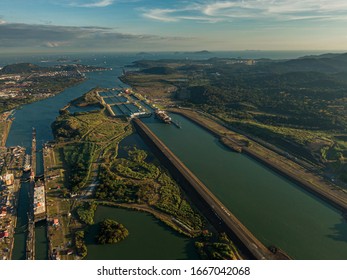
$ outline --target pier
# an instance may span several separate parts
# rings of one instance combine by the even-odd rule
[[[243,253],[252,258],[257,259],[290,259],[284,253],[279,251],[275,254],[273,253],[256,238],[219,200],[217,197],[212,194],[209,190],[164,144],[140,119],[134,119],[134,124],[138,132],[149,145],[170,171],[174,174],[176,179],[199,208],[217,228],[222,229],[235,240],[235,236],[242,246]]]

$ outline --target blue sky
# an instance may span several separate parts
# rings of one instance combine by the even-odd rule
[[[246,49],[269,50],[347,50],[347,0],[203,0],[155,0],[0,0],[0,51],[6,52],[27,51],[161,51],[212,50],[241,50]]]

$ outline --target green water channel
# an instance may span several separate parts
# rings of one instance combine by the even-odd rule
[[[235,153],[222,146],[214,136],[182,116],[173,114],[173,118],[181,123],[183,128],[179,129],[172,125],[166,125],[154,119],[142,119],[149,127],[182,161],[238,218],[255,236],[267,246],[272,245],[280,247],[295,259],[347,259],[347,223],[339,211],[320,199],[309,193],[250,158],[242,154]]]

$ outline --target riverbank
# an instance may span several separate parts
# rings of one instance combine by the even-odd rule
[[[170,109],[171,112],[177,113],[183,116],[205,128],[219,138],[226,146],[235,151],[235,144],[239,147],[242,152],[260,162],[295,183],[325,200],[342,211],[343,213],[347,212],[347,193],[340,188],[316,174],[313,173],[297,163],[285,157],[280,155],[242,135],[232,131],[208,118],[192,110],[180,109]]]
[[[0,114],[0,147],[5,147],[6,143],[9,133],[12,123],[11,115],[13,114],[13,110]]]
[[[152,208],[147,205],[141,204],[135,204],[137,203],[131,204],[120,203],[105,201],[98,201],[99,204],[109,206],[113,206],[128,209],[144,212],[152,214],[153,216],[161,221],[174,230],[190,238],[195,237],[201,234],[201,231],[198,231],[191,228],[181,222],[170,215],[156,210]]]

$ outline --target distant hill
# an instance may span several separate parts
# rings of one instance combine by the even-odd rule
[[[201,55],[212,54],[212,53],[206,50],[200,50],[202,51],[197,51],[193,52],[195,51],[184,52],[184,54],[196,54]]]
[[[169,67],[150,67],[152,68],[145,69],[140,72],[148,74],[153,74],[166,75],[171,74],[175,72],[174,69],[173,69]]]
[[[195,54],[210,54],[212,53],[206,50],[201,50],[203,51],[197,51],[193,53]]]
[[[29,63],[19,63],[17,64],[13,64],[5,66],[1,69],[0,73],[3,74],[13,74],[28,73],[40,71],[45,68],[40,67],[40,66]]]
[[[140,52],[135,55],[137,56],[142,56],[149,55],[153,55],[151,53],[145,52]]]
[[[330,54],[325,54],[317,56],[307,56],[300,58],[277,63],[271,65],[274,71],[279,72],[304,71],[310,71],[327,73],[331,73],[346,72],[347,70],[347,53],[341,54],[332,54],[328,53]]]

